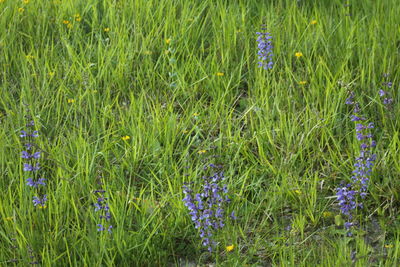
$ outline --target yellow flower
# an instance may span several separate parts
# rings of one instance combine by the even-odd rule
[[[70,23],[66,25],[68,26],[67,27],[68,29],[72,29],[73,27],[74,26]]]
[[[300,85],[304,85],[307,84],[307,81],[300,81],[299,83]]]
[[[220,72],[217,72],[216,75],[219,76],[224,76],[224,73]]]
[[[105,29],[104,27],[104,32],[109,32],[110,30],[109,26],[108,28],[107,26]]]
[[[38,205],[38,208],[41,209],[45,209],[48,207],[45,205],[41,206],[43,205]]]
[[[26,55],[26,59],[30,60],[35,58],[33,57],[35,56],[30,55]]]
[[[323,217],[327,218],[332,216],[333,215],[332,212],[325,211],[324,213],[323,211]]]
[[[81,17],[77,17],[76,16],[75,21],[80,22],[81,21]]]
[[[24,5],[25,4],[28,4],[29,2],[29,0],[23,0]]]
[[[193,116],[197,117],[197,116],[201,115],[198,113],[193,113]]]
[[[124,136],[123,135],[122,140],[126,141],[130,139],[130,136]]]
[[[0,0],[0,3],[4,3],[6,1],[4,0]]]
[[[313,20],[309,23],[312,25],[313,25],[317,24],[317,20]]]
[[[297,189],[293,191],[295,192],[295,193],[299,195],[303,194],[302,193],[301,190]]]
[[[229,252],[233,250],[234,249],[234,245],[228,245],[230,246],[226,246],[226,251]]]
[[[166,39],[165,42],[168,46],[169,45],[171,41],[170,37],[169,39]]]
[[[63,20],[63,24],[69,24],[71,22],[68,20]]]
[[[385,244],[385,246],[383,247],[388,248],[393,248],[393,244]]]
[[[70,99],[67,100],[68,103],[74,103],[75,101],[75,100],[70,98]]]
[[[299,58],[303,56],[304,55],[300,52],[296,52],[295,55],[298,59]]]
[[[23,8],[18,8],[18,12],[23,13],[25,9]]]
[[[202,154],[206,153],[206,150],[200,150],[199,149],[198,154]]]

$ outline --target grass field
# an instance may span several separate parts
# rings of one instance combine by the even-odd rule
[[[0,266],[7,266],[377,266],[400,266],[400,162],[399,115],[400,6],[398,0],[352,1],[279,0],[274,1],[172,0],[29,0],[0,0]],[[195,193],[205,190],[205,178],[223,170],[225,178],[215,190],[231,198],[218,202],[225,211],[216,221],[224,220],[226,225],[213,231],[211,253],[190,215],[183,186],[188,186]],[[358,195],[366,187],[366,197],[356,195],[351,215],[345,214],[338,198],[338,189],[352,183],[359,155],[365,150],[357,138],[357,121],[352,121],[353,107],[345,103],[350,100],[357,109],[357,114],[366,119],[363,124],[374,123],[374,127],[366,129],[377,145],[368,145],[368,153],[377,155],[367,183],[352,185]],[[272,69],[259,68],[257,34],[264,26],[272,38]],[[211,201],[203,194],[202,201]]]

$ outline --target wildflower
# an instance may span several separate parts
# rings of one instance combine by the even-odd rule
[[[46,206],[45,203],[46,203],[48,199],[47,200],[47,195],[45,195],[41,198],[36,196],[33,197],[33,201],[35,208],[36,206],[44,208]]]
[[[202,192],[195,194],[187,182],[183,186],[183,192],[185,196],[183,199],[184,205],[188,208],[191,219],[199,233],[203,246],[207,247],[208,251],[212,252],[215,242],[213,238],[215,231],[225,226],[224,217],[224,206],[231,201],[227,196],[228,191],[226,185],[220,185],[220,182],[225,179],[223,171],[216,171],[209,176],[204,176],[202,183]],[[213,170],[221,168],[213,164],[204,165],[204,170]]]
[[[216,75],[219,76],[224,76],[224,73],[222,72],[217,72]]]
[[[313,20],[309,23],[312,25],[313,25],[317,24],[317,20]]]
[[[29,0],[23,0],[24,5],[25,4],[28,4],[29,2]]]
[[[129,140],[130,138],[130,136],[123,136],[121,139],[125,141]]]
[[[299,52],[296,52],[295,55],[298,59],[303,56],[303,53]]]
[[[76,101],[73,99],[68,99],[67,102],[70,103],[74,103]]]
[[[360,122],[366,119],[361,117],[357,114],[360,110],[358,103],[354,101],[354,93],[350,92],[350,97],[346,99],[346,104],[354,105],[353,111],[354,115],[351,115],[351,120],[358,122],[355,127],[357,140],[361,141],[360,148],[360,155],[356,158],[356,162],[354,165],[353,175],[349,184],[340,187],[336,189],[336,195],[339,202],[341,213],[347,217],[347,221],[344,225],[347,231],[354,225],[353,221],[353,211],[359,207],[362,208],[362,203],[360,199],[364,199],[366,197],[369,178],[372,171],[373,163],[376,159],[376,155],[370,150],[376,146],[376,142],[372,139],[373,135],[367,132],[367,131],[374,128],[374,124],[372,123],[365,124]],[[351,231],[347,233],[351,236]]]
[[[23,8],[18,8],[18,12],[21,13],[22,13],[26,10]]]
[[[196,153],[201,154],[203,154],[207,152],[206,150],[200,150]]]
[[[110,30],[109,26],[108,28],[107,26],[105,29],[104,27],[104,32],[108,33]]]
[[[67,23],[67,28],[70,29],[74,28],[73,27],[73,24],[69,23],[68,25]]]
[[[258,62],[258,66],[263,68],[266,69],[272,69],[273,65],[273,60],[272,62],[273,53],[272,51],[273,47],[271,39],[272,41],[272,36],[267,32],[265,27],[262,27],[262,32],[255,32],[258,36],[257,40],[258,44],[258,57],[260,61]]]
[[[298,189],[294,190],[294,191],[297,195],[301,195],[302,193],[302,191]]]
[[[200,115],[199,113],[193,113],[193,116],[196,117]]]
[[[34,56],[30,55],[26,55],[26,59],[29,60],[34,59]]]
[[[81,17],[79,13],[78,13],[74,15],[75,21],[80,22],[81,21]]]
[[[171,39],[169,38],[170,39],[166,39],[165,42],[168,46],[171,42]]]
[[[5,2],[5,0],[0,0],[0,4]]]
[[[67,24],[65,25],[70,24],[70,21],[68,20],[63,20],[63,24]]]
[[[99,212],[99,218],[102,222],[103,223],[110,221],[111,217],[110,209],[108,203],[107,204],[107,199],[104,195],[106,191],[102,189],[98,190],[95,190],[94,193],[97,194],[97,202],[92,205],[95,207],[95,212]],[[98,225],[97,223],[98,229],[96,230],[100,232],[105,230],[106,229],[103,224],[99,223]],[[110,225],[107,229],[110,234],[112,233],[111,228],[112,230],[112,225]]]
[[[385,244],[384,247],[387,248],[393,248],[393,244]]]
[[[226,251],[229,252],[233,250],[234,249],[234,245],[228,245],[230,246],[226,246]]]
[[[307,81],[300,81],[299,83],[300,85],[304,85],[307,84]]]

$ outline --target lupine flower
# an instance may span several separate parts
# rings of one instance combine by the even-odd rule
[[[33,197],[33,202],[35,207],[36,206],[45,207],[45,205],[47,201],[47,195],[45,195],[41,198],[36,196]]]
[[[387,106],[391,104],[392,104],[393,100],[394,99],[390,97],[386,97],[389,95],[389,92],[382,89],[379,90],[379,95],[381,98],[384,97],[383,100],[383,104]],[[387,81],[382,83],[382,85],[388,89],[391,89],[393,84],[391,81]],[[388,79],[389,75],[390,74],[384,74],[385,79]]]
[[[217,171],[210,176],[204,176],[202,179],[202,189],[201,193],[194,194],[194,193],[189,184],[183,185],[183,192],[185,196],[183,200],[185,206],[188,208],[191,219],[195,225],[195,228],[199,230],[199,234],[202,241],[203,246],[207,247],[208,251],[211,252],[216,243],[213,239],[214,233],[217,230],[225,226],[224,220],[225,214],[224,207],[231,201],[227,196],[228,191],[226,185],[220,185],[220,182],[225,179],[223,171]],[[207,164],[204,169],[216,169],[221,167],[212,164]],[[231,218],[236,218],[232,211]]]
[[[272,49],[273,49],[272,41],[272,36],[267,32],[265,27],[262,27],[262,32],[255,32],[258,36],[257,40],[258,44],[258,57],[260,61],[258,62],[258,66],[263,68],[266,69],[272,69],[273,65],[272,56],[273,58],[273,53]]]
[[[99,190],[95,190],[94,193],[99,195],[98,199],[97,197],[97,202],[92,205],[95,207],[95,212],[99,212],[99,217],[103,222],[107,222],[110,221],[111,217],[110,209],[106,197],[104,197],[105,190],[101,189]],[[96,230],[100,232],[105,230],[106,228],[102,225],[104,224],[97,224],[98,228],[99,229]],[[112,233],[112,225],[109,225],[107,229],[110,234]]]
[[[354,166],[353,174],[351,183],[336,189],[336,195],[339,202],[341,213],[347,217],[347,222],[345,223],[345,227],[348,231],[354,225],[353,218],[353,213],[358,207],[362,208],[362,204],[361,199],[366,198],[369,178],[376,156],[371,150],[376,146],[376,142],[371,138],[373,138],[372,134],[367,132],[375,127],[373,123],[364,124],[361,121],[367,120],[357,114],[360,110],[358,103],[354,101],[354,93],[350,92],[350,97],[346,99],[346,104],[354,105],[353,110],[354,114],[350,116],[352,121],[357,121],[355,128],[356,132],[356,138],[361,141],[360,148],[360,155],[356,159]],[[350,231],[347,235],[351,235]]]
[[[23,171],[28,172],[30,177],[26,179],[26,185],[36,190],[36,194],[40,195],[41,191],[39,188],[39,185],[46,186],[46,178],[40,178],[38,172],[41,168],[40,163],[36,161],[41,157],[41,151],[34,151],[38,149],[37,148],[33,141],[39,136],[37,130],[32,130],[35,125],[34,120],[31,120],[30,116],[26,116],[28,119],[26,126],[27,129],[21,131],[20,137],[26,141],[24,145],[26,150],[21,151],[21,158],[28,162],[23,163]],[[35,207],[44,208],[46,207],[47,195],[43,195],[42,197],[38,196],[33,196],[33,202]]]

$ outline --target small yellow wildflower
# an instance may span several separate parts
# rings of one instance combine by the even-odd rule
[[[42,207],[42,205],[38,205],[38,208],[41,209],[46,209],[47,207],[47,205],[43,205]]]
[[[104,27],[104,32],[109,32],[110,30],[109,26],[108,28],[107,26],[105,29]]]
[[[299,83],[300,85],[304,85],[307,84],[307,81],[300,81]]]
[[[68,103],[74,103],[75,101],[75,100],[70,98],[70,99],[67,100]]]
[[[71,22],[68,20],[63,20],[63,24],[69,24]]]
[[[301,190],[297,189],[293,191],[295,192],[295,193],[299,195],[303,194],[302,193]]]
[[[196,117],[200,115],[199,113],[193,113],[193,116]]]
[[[300,52],[296,52],[295,55],[298,59],[299,58],[303,56],[304,55]]]
[[[198,154],[203,154],[207,152],[206,150],[200,150],[199,149]]]
[[[333,213],[332,215],[332,212],[325,211],[324,213],[323,211],[323,217],[328,218],[328,217],[332,217]]]
[[[124,136],[123,135],[122,140],[126,141],[130,139],[130,136]]]
[[[165,42],[168,46],[171,42],[171,39],[169,38],[170,39],[166,39]]]
[[[72,29],[73,27],[74,26],[70,23],[66,25],[68,26],[67,27],[68,29]]]
[[[78,13],[74,15],[75,21],[80,22],[81,21],[81,17],[79,13]]]
[[[385,246],[383,247],[388,248],[393,248],[393,244],[385,244]]]
[[[234,249],[234,245],[228,245],[230,246],[226,246],[226,251],[229,252],[233,250]]]
[[[317,24],[317,20],[313,20],[309,23],[312,25],[313,25]]]
[[[24,8],[18,8],[18,12],[22,13],[26,10]]]
[[[29,2],[29,0],[23,0],[24,5],[25,4],[28,4]]]
[[[7,221],[12,221],[13,219],[13,217],[7,217],[3,219]]]
[[[217,72],[216,75],[219,76],[224,76],[224,73],[222,72]]]
[[[4,0],[0,0],[0,3],[4,3],[6,1]]]
[[[30,55],[26,55],[26,59],[29,60],[34,59],[34,56]]]

